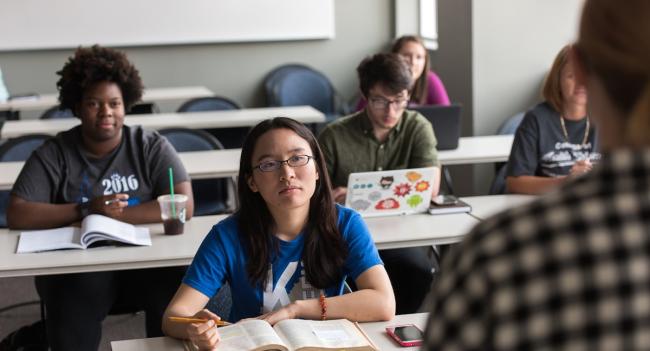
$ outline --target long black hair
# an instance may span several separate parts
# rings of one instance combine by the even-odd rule
[[[336,207],[331,194],[331,185],[322,152],[315,137],[309,129],[302,124],[290,118],[277,117],[259,123],[249,132],[242,149],[238,179],[239,208],[237,212],[240,237],[247,251],[249,259],[246,267],[249,278],[253,285],[267,283],[267,273],[273,258],[279,249],[278,241],[275,236],[277,226],[262,196],[249,188],[248,181],[253,172],[252,157],[257,142],[262,135],[274,129],[289,129],[308,142],[319,177],[316,181],[315,191],[310,200],[308,217],[304,233],[304,245],[302,260],[307,281],[316,288],[324,288],[337,283],[342,279],[341,271],[348,254],[347,246],[338,228]]]

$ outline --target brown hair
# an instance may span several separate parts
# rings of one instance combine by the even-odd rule
[[[367,100],[370,89],[377,84],[381,84],[392,93],[397,94],[405,90],[410,91],[413,85],[412,74],[406,62],[399,55],[391,53],[379,53],[364,59],[357,68],[358,78],[359,76],[360,89]]]
[[[570,45],[565,45],[556,56],[549,72],[546,77],[543,85],[542,94],[545,101],[554,109],[561,114],[564,107],[564,101],[561,86],[561,74],[563,69],[569,61]]]
[[[248,185],[248,179],[253,173],[252,158],[256,144],[260,137],[271,130],[280,129],[289,129],[308,142],[319,177],[314,194],[310,200],[309,214],[304,232],[305,237],[302,258],[306,279],[312,285],[318,288],[324,288],[339,282],[342,278],[341,270],[347,257],[347,246],[338,228],[338,220],[337,211],[330,190],[331,186],[323,154],[316,139],[309,129],[302,124],[290,118],[278,117],[258,123],[248,134],[242,148],[238,181],[239,208],[237,212],[240,236],[249,257],[246,268],[251,284],[266,285],[267,273],[273,258],[277,257],[278,242],[274,235],[276,224],[261,194],[252,191]]]
[[[614,105],[627,116],[625,122],[625,140],[632,146],[650,145],[650,84],[648,79],[650,74],[650,22],[647,17],[650,12],[650,0],[626,0],[623,4],[609,0],[586,0],[580,25],[579,39],[576,45],[576,53],[588,73],[594,74],[600,78]]]
[[[413,84],[410,101],[422,105],[426,103],[428,92],[428,82],[427,75],[430,69],[430,59],[423,41],[420,37],[412,35],[405,35],[395,40],[390,51],[393,53],[398,53],[407,42],[414,42],[422,46],[425,50],[425,63],[423,71],[419,77]]]

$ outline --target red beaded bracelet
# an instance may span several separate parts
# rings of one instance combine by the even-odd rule
[[[326,314],[327,310],[325,297],[323,293],[321,292],[319,299],[319,301],[321,308],[321,320],[326,320]]]

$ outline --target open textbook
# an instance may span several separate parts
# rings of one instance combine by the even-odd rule
[[[218,345],[220,351],[250,350],[257,351],[265,350],[302,351],[335,350],[343,349],[353,351],[373,351],[378,349],[360,328],[358,324],[344,319],[320,321],[313,320],[291,319],[280,321],[273,327],[264,320],[250,319],[228,326],[219,328],[221,339]],[[192,350],[199,350],[188,341],[185,349]]]
[[[99,241],[114,241],[133,245],[150,246],[151,240],[148,227],[136,227],[130,224],[101,215],[97,214],[93,214],[85,217],[81,223],[81,227],[67,227],[44,230],[25,231],[21,232],[17,249],[17,253],[22,253],[44,251],[62,249],[85,249],[92,244]]]

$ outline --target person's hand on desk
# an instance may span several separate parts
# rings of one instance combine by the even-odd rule
[[[208,321],[204,323],[194,323],[188,324],[186,329],[189,339],[201,350],[216,350],[220,339],[220,337],[217,326],[217,321],[219,321],[220,317],[206,309],[203,309],[195,314],[193,318],[207,319]]]
[[[265,321],[272,325],[274,325],[279,322],[286,319],[291,319],[298,318],[298,305],[294,302],[279,309],[275,311],[269,312],[258,317],[257,318]]]
[[[582,175],[592,170],[593,166],[593,165],[589,159],[586,159],[582,160],[576,161],[570,170],[570,174],[569,175],[573,177]]]
[[[98,197],[93,199],[90,204],[90,214],[99,214],[107,216],[112,218],[116,218],[120,216],[124,208],[128,206],[128,202],[129,194],[114,194]]]
[[[347,187],[337,187],[332,190],[332,196],[335,202],[342,204],[344,204],[346,199],[347,191]]]

